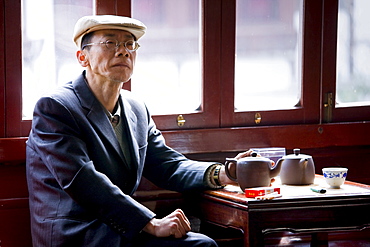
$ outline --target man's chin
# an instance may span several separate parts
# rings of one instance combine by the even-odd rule
[[[117,78],[111,78],[109,79],[113,82],[120,83],[124,83],[128,82],[131,78],[125,78],[119,77]]]

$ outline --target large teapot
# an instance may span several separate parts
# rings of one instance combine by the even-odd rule
[[[283,157],[284,161],[282,162],[280,175],[281,183],[289,185],[306,185],[314,183],[315,173],[315,168],[313,160],[311,156],[303,154],[300,154],[300,149],[294,149],[293,154],[287,155]]]
[[[226,158],[225,169],[226,173],[229,178],[234,181],[238,183],[240,187],[243,191],[247,188],[258,187],[263,187],[270,186],[271,179],[279,174],[281,166],[283,159],[280,159],[276,165],[272,167],[273,161],[267,158],[261,157],[245,157],[240,159],[230,158]],[[236,165],[236,172],[232,175],[230,171],[230,164],[233,163]]]

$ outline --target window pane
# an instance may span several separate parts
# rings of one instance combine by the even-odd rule
[[[136,0],[132,1],[133,17],[138,19],[144,23],[147,27],[147,32],[139,42],[141,46],[138,52],[136,64],[131,87],[132,91],[140,95],[144,99],[152,114],[164,114],[187,113],[195,112],[199,108],[201,100],[201,81],[200,44],[200,13],[199,8],[200,4],[199,0],[158,0],[154,1],[148,0]]]
[[[287,109],[292,108],[298,103],[300,96],[301,72],[301,68],[302,4],[302,0],[237,0],[237,12],[235,80],[235,107],[236,111],[279,109]]]
[[[22,0],[22,77],[23,119],[31,119],[34,106],[36,102],[42,94],[54,88],[59,84],[63,84],[75,78],[83,69],[78,63],[75,54],[77,49],[72,40],[74,25],[81,16],[93,14],[93,0],[80,0],[76,1],[66,0],[40,0],[36,1],[28,0]]]
[[[370,105],[370,34],[368,26],[370,19],[369,13],[370,11],[370,1],[366,0],[339,0],[338,32],[337,65],[337,86],[336,99],[337,103],[346,103],[350,105]]]

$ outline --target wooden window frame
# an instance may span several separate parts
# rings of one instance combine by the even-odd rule
[[[183,131],[189,129],[206,129],[237,127],[259,127],[278,125],[319,124],[323,123],[325,92],[335,91],[336,28],[338,0],[304,1],[304,24],[302,75],[302,96],[299,106],[291,110],[260,111],[262,118],[262,123],[258,125],[254,122],[256,111],[246,112],[234,112],[234,49],[222,49],[222,44],[235,42],[235,12],[236,0],[202,0],[202,25],[203,35],[202,39],[203,55],[203,99],[201,112],[192,114],[182,114],[186,120],[185,127],[178,127],[176,121],[178,114],[158,116],[153,116],[160,129],[168,131]],[[0,111],[0,137],[18,137],[27,136],[31,127],[31,120],[22,120],[22,108],[21,37],[21,18],[21,5],[20,0],[1,0],[0,11],[0,18],[4,21],[1,26],[0,51],[3,55],[0,60],[0,101],[4,103]],[[96,0],[97,14],[113,14],[131,16],[131,0]],[[370,121],[369,111],[370,107],[365,107],[343,108],[334,108],[332,122],[353,121]]]
[[[337,50],[337,39],[338,17],[338,12],[339,0],[327,0],[323,2],[323,17],[325,21],[323,22],[322,53],[322,65],[321,82],[322,86],[321,105],[323,120],[323,122],[330,122],[334,123],[345,122],[366,121],[370,121],[370,105],[362,106],[341,107],[336,105],[336,90],[337,70],[336,66]],[[333,106],[330,113],[328,113],[328,109],[324,106],[328,103],[327,97],[328,93],[332,93],[332,97]]]
[[[319,123],[320,74],[320,67],[321,25],[322,19],[320,12],[322,7],[320,1],[304,1],[303,26],[303,32],[305,32],[303,36],[302,63],[302,82],[301,97],[296,107],[286,110],[253,111],[243,112],[234,112],[234,81],[235,49],[224,50],[222,54],[222,58],[228,58],[223,66],[222,81],[223,82],[222,89],[222,114],[221,127],[244,126],[257,126],[299,124]],[[222,19],[225,20],[223,24],[222,33],[223,42],[235,43],[235,20],[236,0],[232,1],[224,2],[223,14]],[[258,125],[254,119],[257,113],[261,115],[261,121]],[[308,11],[311,15],[307,15]]]

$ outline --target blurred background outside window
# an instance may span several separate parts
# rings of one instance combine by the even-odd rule
[[[143,98],[152,114],[157,115],[188,113],[196,112],[200,109],[202,89],[201,64],[201,41],[202,33],[200,19],[200,0],[158,0],[154,1],[150,0],[136,0],[132,2],[132,13],[133,17],[142,21],[148,27],[147,32],[139,42],[141,46],[138,52],[136,64],[131,86],[132,91]]]
[[[35,103],[43,94],[53,89],[58,85],[62,85],[76,78],[83,70],[77,61],[75,53],[78,50],[72,40],[74,25],[79,18],[86,15],[94,14],[93,5],[94,0],[78,0],[74,1],[66,0],[40,0],[36,1],[28,0],[22,0],[22,83],[23,119],[31,119]]]
[[[302,27],[303,0],[237,0],[235,72],[235,111],[291,109],[299,102],[301,89]],[[146,35],[140,40],[141,47],[138,52],[135,70],[131,85],[132,91],[144,99],[153,115],[193,113],[201,109],[202,96],[201,45],[202,30],[200,0],[178,0],[174,1],[164,0],[134,0],[132,4],[132,15],[146,24],[148,28]],[[94,14],[94,0],[80,0],[76,1],[64,0],[40,0],[36,1],[22,0],[22,64],[23,118],[31,120],[34,105],[40,96],[46,92],[77,77],[83,69],[76,60],[75,53],[77,49],[72,41],[72,35],[75,22],[82,16]],[[337,74],[337,104],[342,105],[353,105],[370,104],[370,70],[368,69],[370,56],[370,33],[367,29],[367,24],[370,20],[368,13],[370,9],[370,0],[340,0],[339,9]]]
[[[293,108],[299,102],[301,83],[302,24],[303,0],[237,0],[236,41],[235,84],[235,111],[264,110],[289,109]]]
[[[339,0],[338,30],[337,55],[337,76],[336,99],[337,106],[370,105],[370,30],[368,26],[370,22],[370,1],[366,0]]]

